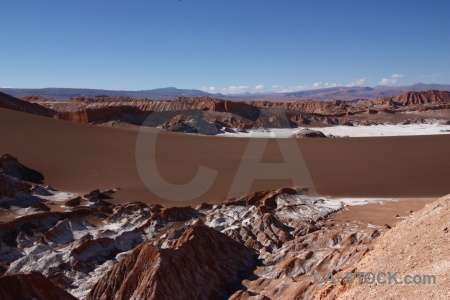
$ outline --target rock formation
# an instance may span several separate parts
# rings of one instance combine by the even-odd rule
[[[0,299],[5,300],[26,300],[30,299],[39,300],[57,299],[64,300],[76,300],[76,298],[54,284],[41,274],[37,272],[32,272],[28,274],[17,274],[0,277]]]
[[[143,244],[136,248],[125,258],[117,264],[106,274],[102,277],[92,289],[86,299],[192,299],[226,299],[243,279],[250,274],[256,264],[255,253],[249,248],[233,240],[229,237],[207,226],[200,225],[192,227],[183,234],[171,248],[161,249],[149,244]]]
[[[323,133],[321,131],[315,130],[306,129],[302,129],[301,131],[292,135],[291,138],[327,138],[327,136]]]
[[[29,168],[23,165],[14,157],[8,154],[4,154],[0,159],[0,173],[5,174],[18,179],[30,182],[37,183],[43,183],[44,176],[39,172]]]
[[[450,92],[444,91],[431,90],[424,92],[408,92],[400,95],[392,99],[392,102],[404,106],[412,105],[435,104],[446,104],[450,103]]]
[[[224,100],[207,97],[181,97],[176,100],[168,100],[154,101],[146,99],[136,99],[128,97],[109,97],[105,96],[91,97],[77,97],[64,101],[54,101],[37,96],[27,96],[25,101],[14,98],[5,94],[0,94],[0,107],[19,110],[65,120],[85,123],[102,124],[126,123],[136,125],[142,125],[147,118],[153,114],[152,122],[143,124],[147,126],[168,128],[172,131],[196,133],[186,121],[197,122],[201,120],[216,127],[216,131],[207,130],[207,134],[223,133],[221,129],[266,127],[283,128],[300,126],[306,124],[348,125],[356,122],[361,125],[365,125],[361,117],[380,123],[386,122],[383,114],[393,114],[407,112],[414,112],[419,113],[429,110],[437,110],[450,109],[450,92],[444,91],[431,90],[424,92],[408,92],[393,98],[386,97],[382,98],[351,101],[343,100],[324,101],[314,100],[280,101],[236,101]],[[198,124],[192,127],[205,127]],[[196,132],[204,134],[201,129]]]
[[[435,202],[429,204],[420,211],[414,213],[407,219],[401,222],[379,238],[373,250],[367,254],[351,268],[344,269],[341,273],[337,273],[336,278],[346,272],[398,272],[398,276],[389,284],[348,284],[343,280],[339,280],[335,285],[330,283],[321,287],[314,299],[378,299],[387,295],[392,299],[446,299],[450,296],[449,287],[450,278],[448,258],[450,239],[450,194]],[[404,282],[406,274],[411,276],[410,281],[416,280],[416,284],[408,284]],[[424,275],[433,275],[434,279],[430,277],[424,277]]]

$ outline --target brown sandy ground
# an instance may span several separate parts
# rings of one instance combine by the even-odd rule
[[[60,190],[81,193],[95,189],[122,188],[115,198],[117,202],[141,201],[148,203],[159,203],[165,206],[196,205],[202,202],[219,202],[226,199],[240,162],[249,140],[245,138],[223,138],[164,133],[159,135],[156,153],[158,161],[157,167],[164,179],[174,184],[182,184],[190,181],[197,171],[199,165],[218,170],[218,176],[209,190],[201,196],[186,202],[165,201],[148,190],[142,182],[137,171],[135,158],[137,133],[132,131],[67,122],[4,109],[0,109],[0,153],[11,153],[20,158],[24,164],[45,174],[45,182],[50,183]],[[448,151],[450,144],[450,135],[429,136],[330,139],[297,141],[317,190],[322,195],[340,197],[436,197],[450,193],[450,158]],[[292,186],[291,180],[255,180],[251,191]],[[270,140],[261,161],[270,162],[283,161],[276,141]],[[158,130],[148,128],[148,137],[154,137]]]
[[[329,222],[337,223],[360,222],[366,224],[371,224],[381,226],[388,225],[392,227],[398,222],[406,218],[415,212],[423,208],[427,204],[437,200],[437,198],[404,198],[394,201],[388,201],[380,203],[372,203],[364,205],[353,206],[349,206],[335,214],[329,219]]]

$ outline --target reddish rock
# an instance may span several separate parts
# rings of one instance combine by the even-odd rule
[[[106,274],[99,280],[87,296],[86,300],[101,299],[181,299],[221,299],[226,298],[234,292],[234,288],[240,283],[244,274],[252,271],[256,263],[253,251],[223,234],[206,226],[195,226],[185,232],[170,249],[160,249],[150,244],[143,244],[135,249],[125,258],[118,263]]]
[[[80,197],[75,197],[75,198],[68,200],[65,202],[65,205],[71,207],[79,206],[81,203],[82,198]]]
[[[318,130],[312,130],[305,128],[300,131],[290,136],[292,138],[327,138],[327,136],[322,132]]]
[[[414,105],[433,104],[450,103],[450,91],[442,91],[432,90],[424,92],[408,92],[400,95],[392,99],[393,103],[400,104],[406,106],[413,104]]]
[[[154,220],[164,220],[165,222],[184,221],[190,220],[198,217],[199,216],[199,212],[193,208],[189,206],[185,207],[175,207],[167,208],[152,216],[153,221]]]
[[[213,206],[214,205],[204,202],[200,204],[196,207],[196,210],[211,209]]]
[[[153,101],[146,99],[137,99],[126,97],[78,97],[62,102],[55,102],[36,101],[52,109],[57,110],[48,115],[60,119],[88,123],[124,122],[137,125],[141,125],[150,114],[157,113],[150,126],[162,126],[168,128],[175,126],[176,131],[187,131],[186,122],[194,115],[201,115],[201,119],[207,120],[220,128],[251,128],[255,126],[287,127],[310,123],[315,119],[320,123],[332,125],[338,125],[337,117],[342,117],[365,113],[372,114],[382,111],[389,113],[394,113],[400,108],[407,106],[410,111],[421,111],[435,109],[448,109],[450,105],[449,91],[427,91],[425,92],[408,92],[394,98],[386,97],[353,101],[339,100],[328,101],[310,100],[282,101],[236,101],[224,100],[207,97],[181,97],[176,100]]]
[[[42,96],[38,95],[30,95],[20,98],[25,101],[32,102],[56,102],[58,101],[52,98],[46,98]]]
[[[340,124],[343,125],[349,126],[353,126],[353,125],[352,121],[346,118],[342,120],[341,120]]]
[[[106,195],[101,193],[99,189],[95,189],[97,190],[94,190],[89,193],[83,196],[89,200],[95,198],[106,199],[110,199],[112,198]]]
[[[48,206],[41,202],[36,202],[34,203],[29,207],[36,210],[37,211],[50,211],[50,208]]]
[[[0,299],[5,300],[27,300],[31,299],[40,300],[56,299],[65,300],[74,300],[78,299],[54,284],[43,275],[37,272],[32,272],[28,274],[13,274],[0,277]]]
[[[260,191],[249,194],[246,198],[246,204],[249,205],[258,205],[262,203],[263,205],[269,204],[266,206],[276,208],[276,204],[275,200],[277,196],[284,193],[292,195],[297,194],[297,190],[290,188],[281,188],[281,189],[269,191]]]
[[[104,106],[99,108],[91,109],[90,108],[84,109],[74,112],[61,112],[54,115],[54,118],[59,119],[78,122],[85,123],[101,123],[113,121],[122,121],[133,124],[137,125],[141,125],[142,123],[149,114],[141,110],[137,107],[121,105],[116,106]],[[140,116],[140,118],[132,118],[135,116]]]

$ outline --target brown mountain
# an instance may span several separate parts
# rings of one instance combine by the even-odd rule
[[[155,113],[151,126],[162,125],[163,128],[187,128],[191,132],[206,133],[201,128],[201,124],[206,125],[205,120],[218,127],[211,131],[215,135],[223,127],[241,128],[264,127],[289,127],[306,124],[351,125],[356,121],[361,123],[361,115],[365,120],[367,115],[375,115],[368,124],[381,123],[388,121],[392,122],[394,118],[385,116],[399,112],[444,109],[450,108],[450,92],[444,91],[431,90],[424,92],[408,92],[393,98],[388,97],[369,100],[348,101],[344,100],[323,101],[313,100],[281,101],[236,101],[224,100],[207,97],[181,98],[170,101],[151,101],[144,99],[135,99],[124,97],[97,97],[93,98],[81,97],[71,99],[67,101],[47,104],[42,104],[59,112],[55,118],[88,123],[103,123],[111,121],[116,121],[138,125],[142,124],[151,113]],[[398,122],[404,122],[401,116]]]
[[[378,86],[374,87],[354,86],[355,87],[342,86],[327,88],[296,91],[285,93],[250,93],[230,95],[217,94],[213,94],[198,90],[181,89],[173,88],[161,88],[152,90],[130,91],[105,90],[95,89],[59,88],[28,89],[8,88],[0,88],[0,91],[21,98],[31,95],[38,95],[59,100],[66,100],[75,97],[83,96],[92,98],[100,95],[112,97],[123,96],[138,98],[146,98],[158,100],[175,100],[181,97],[197,97],[204,96],[239,101],[257,100],[274,101],[304,100],[308,99],[321,100],[332,100],[337,99],[344,100],[373,99],[381,97],[394,97],[400,94],[408,91],[445,90],[450,90],[450,85],[446,84],[429,84],[417,83],[409,86]]]
[[[192,227],[183,234],[171,248],[164,249],[148,244],[144,244],[136,248],[99,280],[88,295],[87,300],[102,299],[120,300],[131,299],[187,299],[226,299],[233,291],[235,287],[242,279],[243,274],[250,273],[256,265],[255,252],[251,249],[235,241],[226,235],[206,226],[201,225]]]
[[[400,95],[392,99],[393,102],[399,104],[406,106],[411,104],[418,105],[429,104],[433,104],[450,103],[450,92],[446,91],[430,90],[423,92],[413,92],[411,91]]]

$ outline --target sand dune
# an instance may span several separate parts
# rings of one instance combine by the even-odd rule
[[[43,173],[47,182],[62,190],[82,193],[97,188],[103,189],[117,187],[122,187],[114,201],[142,201],[148,203],[159,203],[170,206],[183,204],[179,202],[165,201],[148,190],[142,182],[137,171],[135,157],[137,132],[133,130],[101,127],[52,119],[4,109],[0,109],[0,153],[9,153],[17,157],[26,165]],[[432,136],[357,138],[306,140],[297,140],[317,190],[321,195],[379,197],[435,197],[450,193],[450,158],[448,151],[450,144],[450,135]],[[244,152],[249,140],[245,138],[231,138],[196,136],[164,133],[159,136],[156,153],[158,161],[157,167],[164,179],[175,184],[182,184],[190,181],[200,165],[217,170],[218,174],[211,188],[203,195],[185,204],[194,205],[201,202],[218,202],[226,198]],[[271,189],[292,185],[291,180],[258,180],[253,183],[251,191]],[[262,162],[282,162],[276,140],[269,140]],[[147,134],[154,137],[158,130],[149,128]]]

